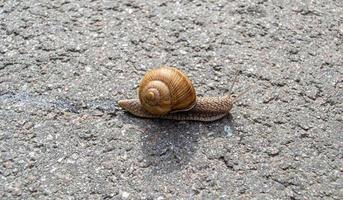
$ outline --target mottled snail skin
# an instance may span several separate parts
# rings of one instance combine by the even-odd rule
[[[132,114],[139,117],[146,118],[158,118],[163,119],[182,120],[203,121],[208,122],[217,120],[222,118],[228,114],[232,108],[234,98],[228,95],[220,97],[197,97],[196,105],[191,109],[187,111],[177,112],[171,113],[164,115],[155,115],[151,114],[144,109],[140,103],[139,99],[132,99],[122,100],[118,102],[121,107]]]

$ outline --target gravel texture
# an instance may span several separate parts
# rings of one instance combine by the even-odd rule
[[[203,1],[141,0],[131,1],[89,0],[0,0],[0,199],[248,199],[343,199],[343,0],[214,0]],[[137,84],[146,70],[163,64],[176,66],[190,76],[199,96],[222,95],[227,92],[235,73],[239,71],[239,80],[234,88],[235,94],[243,91],[250,85],[254,86],[234,107],[230,116],[212,123],[140,119],[123,112],[116,103],[119,99],[136,97]]]

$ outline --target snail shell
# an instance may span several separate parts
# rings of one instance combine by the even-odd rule
[[[249,89],[236,96],[230,95],[234,84],[230,87],[229,93],[223,96],[215,97],[196,97],[196,93],[191,81],[179,69],[168,67],[162,67],[160,68],[154,69],[146,73],[141,82],[139,88],[139,99],[125,99],[118,102],[119,106],[125,110],[136,116],[146,118],[156,118],[178,120],[186,120],[203,121],[208,122],[220,119],[228,114],[232,108],[234,103],[244,94],[249,90]],[[236,81],[237,76],[235,78]]]
[[[196,93],[192,83],[190,79],[179,70],[175,68],[169,67],[162,67],[154,69],[147,72],[140,83],[138,94],[139,92],[139,99],[141,103],[143,108],[150,113],[156,115],[163,115],[167,114],[171,112],[179,112],[189,110],[195,106],[196,102]]]

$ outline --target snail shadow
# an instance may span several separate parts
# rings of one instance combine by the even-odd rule
[[[180,170],[189,163],[195,154],[198,148],[198,144],[201,138],[205,138],[210,139],[214,137],[230,137],[234,132],[233,117],[229,115],[221,119],[213,122],[173,121],[175,120],[149,119],[138,119],[134,120],[135,125],[138,125],[140,129],[144,132],[141,136],[142,142],[141,149],[143,154],[145,165],[146,167],[150,168],[153,174],[165,174]]]

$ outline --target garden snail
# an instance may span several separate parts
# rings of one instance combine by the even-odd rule
[[[179,120],[208,121],[215,121],[227,115],[233,107],[233,104],[243,93],[234,98],[231,95],[232,84],[229,94],[219,97],[196,97],[196,93],[194,88],[190,79],[179,70],[172,67],[160,67],[147,72],[141,81],[138,89],[139,99],[131,99],[121,100],[118,102],[119,106],[136,116],[146,118],[157,118]]]

